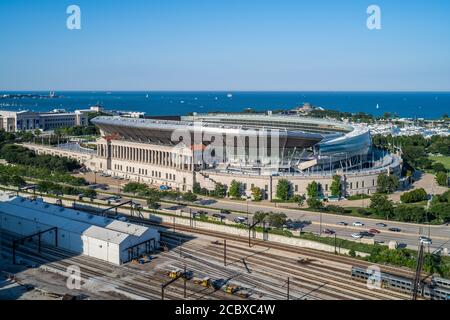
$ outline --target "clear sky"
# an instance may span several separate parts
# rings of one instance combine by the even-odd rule
[[[339,91],[344,90],[393,91],[450,91],[450,0],[270,0],[50,0],[0,0],[0,90],[233,90]],[[366,27],[367,7],[375,3],[381,7],[382,30],[370,30]],[[67,30],[66,25],[66,9],[71,3],[81,7],[81,30]]]

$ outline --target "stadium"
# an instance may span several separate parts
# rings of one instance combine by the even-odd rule
[[[100,130],[102,136],[97,142],[97,153],[84,162],[87,168],[132,180],[159,185],[165,185],[181,191],[190,191],[197,182],[202,188],[213,190],[218,182],[230,186],[232,180],[242,181],[243,192],[249,196],[253,187],[260,187],[266,199],[273,199],[278,180],[285,178],[291,182],[293,194],[304,194],[309,183],[314,180],[321,184],[324,196],[328,196],[333,174],[341,175],[343,195],[375,193],[379,173],[401,175],[402,161],[399,155],[387,153],[373,148],[370,133],[367,126],[301,116],[274,115],[269,114],[196,114],[180,117],[131,118],[111,116],[96,117],[92,121]],[[38,152],[48,152],[36,146]],[[67,151],[66,156],[76,157]]]

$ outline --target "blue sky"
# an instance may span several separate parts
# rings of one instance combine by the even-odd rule
[[[316,0],[312,1],[292,0],[88,0],[1,0],[0,5],[0,90],[219,90],[358,91],[450,91],[450,1],[444,0]],[[72,4],[80,5],[82,15],[82,30],[68,30],[66,26],[66,8]],[[368,30],[366,26],[366,8],[372,4],[380,5],[382,15],[382,30]]]

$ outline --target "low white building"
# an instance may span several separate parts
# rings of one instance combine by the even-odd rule
[[[131,223],[120,221],[46,203],[41,200],[33,200],[1,193],[0,198],[0,228],[19,235],[26,236],[55,227],[58,227],[58,247],[78,254],[82,254],[109,262],[118,265],[137,257],[141,254],[154,250],[159,244],[160,236],[158,230]],[[54,245],[55,234],[51,231],[42,235],[41,242]]]
[[[25,131],[39,129],[44,131],[49,130],[54,130],[58,128],[77,126],[88,126],[88,117],[87,113],[81,111],[69,112],[61,112],[57,110],[54,112],[35,112],[26,110],[20,111],[2,111],[0,113],[0,129],[3,129],[8,132],[12,132]]]

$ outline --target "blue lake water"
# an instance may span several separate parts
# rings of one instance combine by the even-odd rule
[[[142,111],[150,115],[182,115],[192,112],[204,113],[213,111],[232,112],[252,108],[256,110],[268,110],[294,108],[308,102],[318,107],[350,112],[356,112],[360,111],[377,115],[381,115],[385,112],[395,113],[402,117],[440,118],[444,113],[450,113],[450,92],[304,92],[155,92],[149,91],[147,92],[57,92],[58,98],[50,99],[0,99],[0,110],[23,110],[46,111],[58,108],[62,108],[67,110],[84,109],[96,104],[101,104],[107,109],[126,111]],[[11,93],[38,94],[44,95],[49,92],[0,92],[0,95]]]

